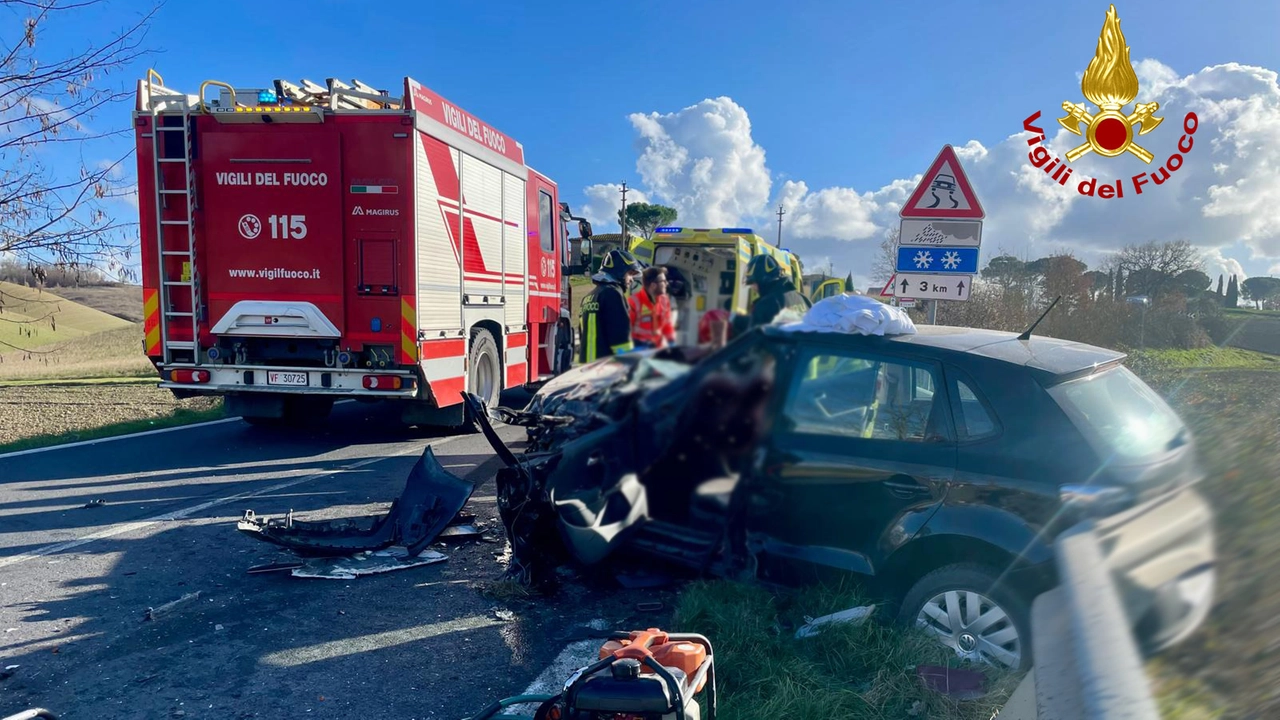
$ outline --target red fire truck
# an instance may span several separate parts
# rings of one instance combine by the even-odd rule
[[[361,84],[274,81],[268,88],[237,88],[213,80],[202,83],[197,96],[171,90],[154,71],[138,83],[135,113],[146,353],[160,372],[161,385],[182,397],[200,394],[225,395],[228,412],[262,424],[324,418],[336,398],[403,400],[406,422],[454,426],[463,423],[462,390],[496,403],[500,390],[541,382],[568,368],[573,346],[567,311],[567,276],[590,264],[590,240],[571,250],[566,223],[577,220],[580,237],[590,239],[590,225],[558,201],[556,184],[527,165],[521,144],[412,79],[405,78],[401,96]]]

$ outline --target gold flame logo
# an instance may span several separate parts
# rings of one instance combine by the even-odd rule
[[[1136,126],[1140,127],[1137,135],[1146,135],[1164,120],[1153,115],[1159,108],[1159,103],[1135,103],[1133,113],[1125,114],[1120,110],[1135,99],[1139,90],[1139,82],[1130,60],[1130,49],[1125,40],[1115,8],[1112,4],[1107,13],[1095,54],[1087,68],[1082,81],[1082,93],[1101,111],[1095,115],[1089,113],[1084,103],[1062,102],[1062,109],[1069,114],[1057,121],[1072,134],[1084,135],[1086,142],[1066,153],[1067,160],[1073,162],[1090,151],[1106,157],[1115,157],[1129,152],[1147,163],[1152,161],[1154,155],[1134,142]],[[1081,123],[1087,127],[1082,134]]]

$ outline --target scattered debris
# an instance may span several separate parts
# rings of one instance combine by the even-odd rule
[[[408,547],[408,556],[416,558],[457,516],[474,490],[474,485],[450,474],[441,465],[428,445],[408,476],[404,490],[385,515],[318,521],[295,521],[291,510],[283,519],[262,519],[248,509],[237,525],[238,530],[257,539],[283,546],[302,557],[323,557],[348,556],[354,553],[380,551],[395,545]]]
[[[14,664],[5,667],[3,671],[0,671],[0,680],[8,679],[14,675],[16,670],[20,667],[20,665]]]
[[[354,557],[309,558],[302,566],[292,570],[292,577],[349,580],[364,575],[384,573],[404,569],[438,563],[447,560],[447,556],[432,550],[426,550],[414,556],[402,548],[400,552],[393,550],[384,550],[362,553]]]
[[[177,599],[156,607],[149,607],[144,614],[143,621],[154,621],[159,617],[165,615],[184,604],[194,601],[199,597],[200,591],[186,594]]]
[[[446,528],[440,533],[438,537],[445,540],[459,541],[478,538],[481,534],[473,525],[455,525]]]
[[[105,500],[101,499],[96,499],[87,503],[80,508],[85,509],[105,506]]]
[[[247,570],[248,574],[258,574],[293,570],[302,567],[304,563],[300,561],[291,561],[287,562],[279,562],[253,566]]]
[[[214,626],[215,631],[223,631],[225,627],[221,624],[215,624],[215,628]]]
[[[986,691],[986,676],[981,672],[976,670],[929,665],[918,665],[915,672],[930,690],[958,700],[971,700],[983,697]]]
[[[805,617],[806,624],[800,627],[795,634],[796,639],[807,638],[817,634],[823,630],[825,626],[834,623],[847,623],[860,624],[872,615],[875,609],[875,605],[869,605],[852,608],[816,618]]]
[[[637,611],[644,612],[656,612],[660,611],[664,608],[664,604],[659,601],[652,601],[650,602],[643,602],[637,603],[636,607]]]
[[[496,619],[504,621],[514,621],[516,617],[515,613],[511,610],[500,608],[493,608],[492,613]]]

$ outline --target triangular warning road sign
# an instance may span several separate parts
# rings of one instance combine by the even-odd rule
[[[946,144],[924,175],[916,188],[900,212],[900,218],[946,218],[983,219],[985,214],[952,146]]]
[[[895,295],[893,287],[896,277],[896,273],[894,273],[885,285],[880,294],[881,297],[891,297]]]

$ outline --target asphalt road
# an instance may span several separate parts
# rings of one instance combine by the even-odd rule
[[[402,428],[385,408],[351,403],[337,406],[326,428],[314,432],[264,431],[239,421],[0,460],[0,716],[41,705],[67,718],[207,718],[294,717],[463,718],[497,697],[520,693],[591,619],[602,618],[613,628],[645,627],[655,619],[634,613],[634,594],[572,583],[551,599],[494,600],[481,593],[504,569],[505,541],[497,518],[492,477],[500,463],[480,434],[445,436]],[[252,565],[292,559],[288,553],[239,534],[233,525],[246,508],[271,517],[291,510],[313,518],[382,513],[401,490],[408,471],[428,443],[449,471],[479,484],[468,506],[495,541],[438,546],[447,562],[350,580],[300,579],[281,573],[248,575]],[[146,621],[145,611],[199,593]],[[503,437],[519,448],[523,430],[501,428]]]

